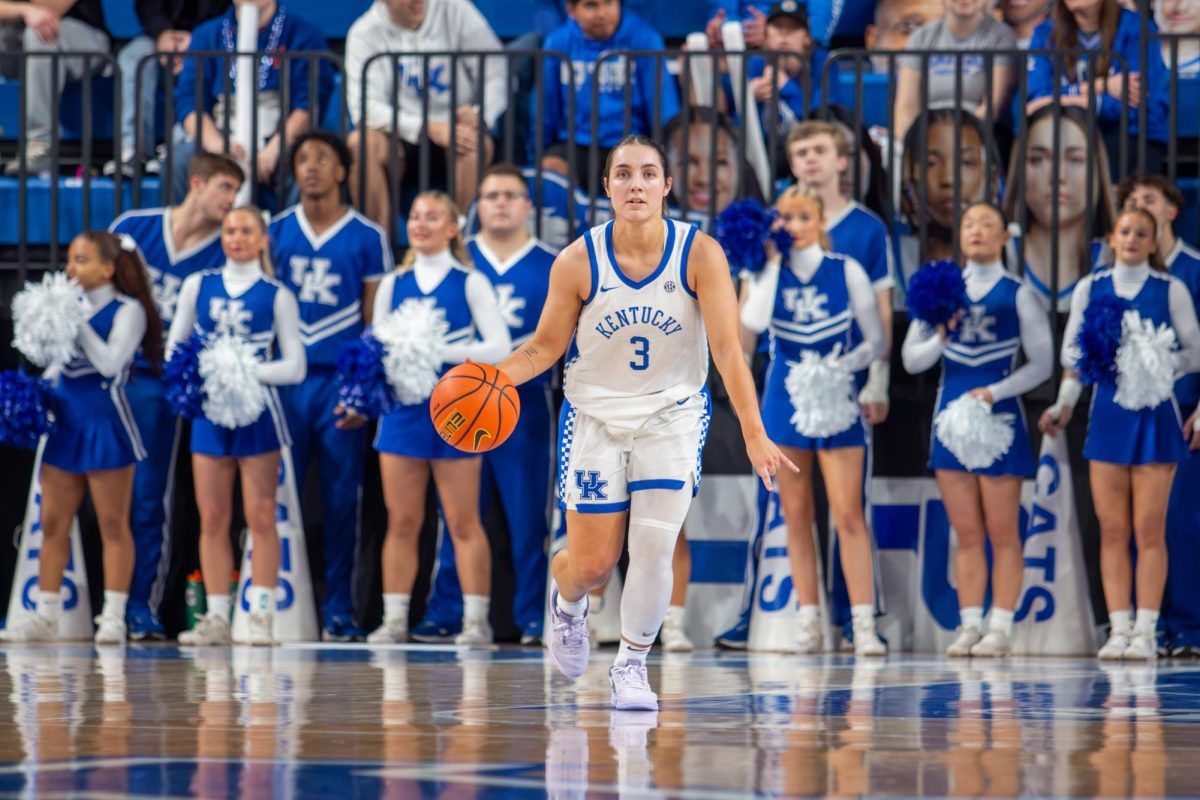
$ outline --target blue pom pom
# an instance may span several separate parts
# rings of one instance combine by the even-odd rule
[[[23,448],[36,448],[40,437],[51,430],[53,423],[52,411],[54,398],[53,391],[49,383],[42,378],[28,376],[18,371],[5,371],[0,374],[0,443]]]
[[[198,334],[194,334],[186,340],[177,344],[164,367],[163,379],[165,387],[165,398],[173,411],[186,419],[195,419],[203,417],[203,403],[205,398],[202,378],[199,374],[199,356],[203,348],[203,340]]]
[[[791,234],[783,227],[779,226],[771,229],[768,233],[768,237],[775,245],[777,251],[782,254],[789,253],[793,246],[794,240]]]
[[[960,267],[953,261],[944,260],[925,264],[911,278],[907,294],[907,304],[910,317],[933,327],[946,324],[959,312],[967,306],[966,286]]]
[[[365,334],[360,338],[349,342],[340,349],[336,359],[336,372],[339,402],[352,412],[367,417],[376,417],[393,409],[397,403],[387,379],[383,364],[383,345],[370,334]]]
[[[764,242],[770,237],[778,245],[780,241],[770,229],[776,218],[776,212],[755,199],[735,200],[717,216],[714,227],[714,235],[725,251],[732,271],[735,275],[745,272],[756,273],[762,269],[766,260]],[[780,248],[781,252],[789,251],[791,237],[787,236],[787,248]]]
[[[1123,315],[1133,306],[1130,301],[1115,295],[1105,295],[1090,299],[1081,323],[1077,341],[1080,353],[1077,364],[1082,384],[1093,384],[1116,381],[1115,367],[1116,355],[1121,343]]]

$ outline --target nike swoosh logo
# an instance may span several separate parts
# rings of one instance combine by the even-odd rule
[[[614,290],[619,288],[621,287],[615,286],[612,286],[608,287],[600,287],[600,292],[606,292]]]
[[[477,451],[481,442],[483,438],[488,436],[488,432],[482,429],[478,429],[474,435],[474,439],[473,450]]]

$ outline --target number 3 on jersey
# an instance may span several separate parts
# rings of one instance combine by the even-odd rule
[[[641,371],[646,370],[649,366],[649,341],[646,337],[638,336],[633,336],[630,341],[634,346],[634,355],[638,360],[629,362],[629,366],[636,371]]]

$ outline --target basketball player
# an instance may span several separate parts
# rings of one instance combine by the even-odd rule
[[[669,605],[673,548],[700,477],[700,455],[711,411],[706,385],[710,343],[742,428],[750,461],[763,482],[769,485],[781,463],[795,469],[766,436],[749,371],[739,341],[737,302],[724,253],[712,239],[688,224],[665,218],[664,201],[672,187],[663,148],[645,136],[629,136],[611,150],[604,169],[604,188],[613,205],[614,220],[595,228],[562,252],[553,267],[546,305],[533,338],[498,366],[515,384],[524,384],[554,365],[575,339],[567,369],[560,427],[559,496],[566,509],[568,545],[551,562],[552,629],[547,638],[551,658],[563,673],[575,679],[585,672],[589,656],[587,590],[604,582],[617,562],[628,533],[629,567],[622,599],[622,641],[616,663],[610,670],[611,702],[618,709],[657,710],[657,697],[648,684],[645,661]]]
[[[345,414],[338,404],[335,360],[341,346],[361,334],[363,323],[369,321],[375,291],[382,276],[394,269],[393,258],[385,232],[342,202],[341,190],[351,166],[350,152],[339,137],[327,131],[310,131],[298,137],[291,153],[290,171],[301,194],[301,203],[281,213],[270,225],[270,237],[281,282],[296,294],[300,311],[300,333],[307,352],[308,372],[303,383],[281,388],[280,396],[292,438],[292,455],[296,485],[302,488],[311,451],[316,450],[324,511],[324,555],[325,589],[322,605],[323,640],[350,641],[363,636],[352,617],[351,576],[359,526],[359,508],[366,441],[363,417]]]
[[[504,446],[483,455],[482,495],[486,501],[494,490],[502,507],[511,544],[515,583],[512,613],[523,644],[532,644],[542,637],[549,529],[553,418],[549,371],[519,388],[521,414],[516,428]],[[481,232],[466,244],[475,268],[490,280],[513,343],[519,346],[531,337],[545,302],[554,254],[527,231],[533,208],[525,178],[517,167],[501,163],[484,171],[476,206]],[[444,641],[457,632],[462,616],[462,596],[456,573],[452,538],[443,535],[426,616],[410,634],[417,641]]]
[[[165,330],[170,328],[182,282],[191,274],[221,267],[226,260],[220,242],[221,221],[233,207],[245,173],[234,160],[212,152],[195,155],[188,167],[188,192],[179,206],[130,211],[115,219],[109,230],[133,238],[149,273],[153,297]],[[135,466],[131,522],[135,551],[135,564],[125,616],[130,640],[165,637],[158,613],[170,559],[170,523],[175,462],[180,424],[164,398],[158,367],[139,354],[135,363],[135,375],[126,388],[128,401],[139,426],[147,456]]]

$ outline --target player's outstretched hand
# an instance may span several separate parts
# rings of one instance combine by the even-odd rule
[[[768,438],[764,432],[747,440],[747,453],[755,473],[760,477],[768,491],[775,491],[774,477],[782,465],[795,473],[799,473],[799,468],[785,456],[775,444]]]

